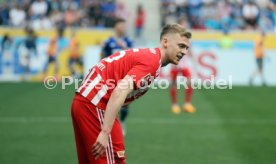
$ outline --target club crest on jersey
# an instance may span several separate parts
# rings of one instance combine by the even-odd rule
[[[118,158],[122,158],[125,157],[125,151],[124,150],[122,151],[117,151]]]

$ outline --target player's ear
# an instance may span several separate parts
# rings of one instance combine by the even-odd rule
[[[164,48],[167,48],[168,46],[168,39],[169,38],[165,37],[162,39],[162,41]]]

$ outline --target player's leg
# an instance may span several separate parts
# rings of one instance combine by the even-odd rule
[[[48,59],[43,68],[43,74],[46,74],[47,72],[50,61],[50,57],[48,55]]]
[[[257,61],[258,70],[258,74],[259,74],[262,80],[262,84],[265,85],[266,85],[264,76],[263,71],[263,58],[258,58]]]
[[[76,145],[78,158],[79,164],[89,163],[89,157],[87,156],[85,143],[84,143],[81,135],[81,131],[79,130],[80,128],[78,125],[74,114],[72,112],[72,121],[74,130],[75,138]]]
[[[29,80],[30,72],[30,56],[29,52],[27,48],[23,49],[25,50],[23,54],[21,56],[21,64],[23,68],[23,73],[22,80],[27,81]]]
[[[181,110],[177,102],[177,85],[176,87],[177,79],[178,69],[176,68],[171,68],[171,70],[170,74],[172,82],[171,81],[170,93],[172,104],[172,105],[171,109],[174,114],[178,114],[182,111]]]
[[[75,60],[78,60],[76,61],[78,65],[80,68],[79,67],[80,71],[78,74],[78,78],[83,79],[82,75],[83,77],[83,61],[81,57],[79,57]]]
[[[56,60],[54,60],[55,64],[54,75],[59,82],[59,72],[60,64],[58,58],[58,57],[53,58]]]
[[[192,79],[191,73],[190,69],[186,68],[182,70],[182,72],[183,76],[187,78],[187,84],[185,90],[185,98],[183,107],[185,112],[192,113],[194,113],[196,110],[194,106],[192,104],[192,100],[193,90],[191,81]]]
[[[76,94],[73,101],[71,109],[71,113],[74,127],[75,137],[77,149],[78,158],[79,164],[102,164],[111,163],[111,154],[106,150],[102,156],[97,160],[96,161],[91,151],[92,147],[92,146],[95,142],[101,130],[101,126],[100,121],[102,121],[101,116],[98,109],[87,100],[85,98],[78,94]]]
[[[25,53],[26,57],[25,55],[26,61],[25,71],[24,69],[25,73],[24,71],[25,75],[28,75],[30,72],[31,65],[29,64],[31,64],[30,61],[31,59],[30,52],[26,47],[26,55]]]
[[[126,162],[126,157],[124,143],[124,138],[120,122],[118,118],[116,118],[114,122],[111,134],[109,137],[109,141],[106,153],[112,162],[118,164],[125,164]],[[104,111],[100,110],[99,112],[102,118],[102,121],[104,118]]]
[[[252,85],[253,85],[254,79],[259,73],[259,67],[260,67],[258,58],[256,58],[256,61],[257,69],[255,70],[254,71],[250,77],[249,80],[249,84]]]
[[[42,79],[43,77],[43,81],[46,77],[50,63],[54,62],[53,61],[53,58],[52,57],[48,55],[48,59],[43,69],[43,74],[42,77],[43,75]]]
[[[129,111],[129,107],[127,104],[125,107],[124,105],[121,109],[120,114],[120,121],[123,131],[123,135],[125,136],[127,132],[126,121],[127,116],[128,116]]]
[[[74,66],[75,62],[75,59],[71,58],[73,57],[70,57],[69,62],[69,69],[71,73],[72,76],[76,75],[75,74]]]

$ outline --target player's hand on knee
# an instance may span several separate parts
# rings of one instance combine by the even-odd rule
[[[107,146],[108,142],[108,134],[103,132],[100,132],[96,141],[93,145],[92,148],[92,155],[96,158],[94,159],[98,159],[104,152]]]

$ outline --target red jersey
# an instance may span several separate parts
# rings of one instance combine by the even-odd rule
[[[103,59],[95,66],[91,69],[86,77],[77,91],[84,97],[88,99],[93,104],[103,110],[105,110],[107,104],[112,93],[118,82],[122,79],[127,75],[132,76],[134,80],[135,88],[127,97],[125,101],[125,105],[128,104],[141,96],[148,91],[150,85],[153,81],[159,74],[161,66],[161,57],[159,48],[151,49],[145,48],[147,49],[131,49],[117,52],[109,57]]]

